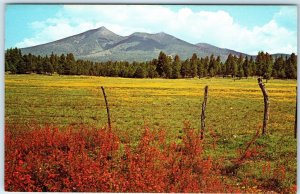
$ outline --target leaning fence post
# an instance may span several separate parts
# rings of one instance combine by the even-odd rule
[[[103,94],[106,106],[108,121],[108,125],[110,130],[111,129],[111,125],[110,114],[109,108],[107,100],[107,97],[103,86],[101,86],[101,87]]]
[[[207,100],[208,90],[208,86],[205,86],[204,96],[204,100],[202,104],[202,108],[201,119],[201,135],[200,137],[202,141],[204,135],[205,125],[206,113],[205,115],[206,107]]]
[[[296,89],[296,104],[295,117],[294,131],[294,138],[297,138],[297,86]]]
[[[264,97],[264,113],[263,126],[262,133],[263,135],[266,134],[268,121],[269,119],[269,103],[270,105],[268,93],[263,82],[262,83],[262,78],[258,78],[258,82],[259,86],[260,87]]]

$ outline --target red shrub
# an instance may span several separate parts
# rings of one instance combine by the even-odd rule
[[[133,147],[127,144],[121,145],[118,138],[111,130],[105,129],[93,129],[89,130],[84,128],[80,130],[74,131],[70,129],[63,131],[46,127],[47,128],[17,133],[13,133],[6,127],[5,140],[5,189],[8,191],[56,191],[73,192],[77,191],[84,192],[231,192],[236,191],[232,186],[227,185],[220,173],[220,163],[214,161],[209,157],[203,157],[202,143],[196,132],[188,127],[184,129],[184,136],[181,144],[177,144],[173,143],[169,145],[165,142],[163,131],[154,132],[149,129],[145,129],[137,146]]]

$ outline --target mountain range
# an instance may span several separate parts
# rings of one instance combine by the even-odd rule
[[[205,43],[192,44],[168,34],[164,33],[164,32],[152,34],[148,33],[136,32],[128,36],[122,36],[118,35],[104,27],[100,27],[100,28],[89,30],[85,32],[48,43],[30,47],[21,48],[22,53],[26,54],[30,53],[35,55],[48,56],[52,53],[60,55],[60,54],[73,53],[77,59],[81,59],[95,61],[106,61],[110,60],[115,61],[148,61],[158,57],[160,51],[162,51],[169,55],[175,56],[177,54],[183,59],[190,58],[194,52],[200,57],[210,56],[212,53],[216,56],[220,56],[222,61],[225,61],[229,54],[238,55],[250,56],[250,55],[236,51],[224,48],[221,48]]]

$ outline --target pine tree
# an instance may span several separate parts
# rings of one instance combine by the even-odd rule
[[[221,62],[222,64],[221,59],[219,55],[216,60],[216,74],[218,75],[222,75],[222,71],[221,66],[222,65]]]
[[[238,68],[237,76],[238,76],[240,80],[243,76],[244,78],[244,70],[242,64],[239,63]]]
[[[58,62],[57,73],[61,75],[61,74],[65,74],[65,70],[64,69],[66,65],[66,59],[64,54],[61,54],[61,55]]]
[[[247,79],[250,74],[250,70],[251,72],[250,68],[250,64],[248,58],[248,56],[246,56],[242,66],[243,72],[245,77],[246,77]]]
[[[249,72],[250,77],[251,76],[255,76],[256,74],[256,66],[255,61],[254,61],[252,56],[251,55],[249,62],[249,67],[250,65]]]
[[[37,58],[36,73],[38,74],[42,74],[44,71],[43,60],[41,56],[39,54]]]
[[[231,64],[232,72],[231,74],[232,78],[236,77],[237,75],[237,71],[238,69],[236,60],[233,60]]]
[[[17,64],[16,62],[16,73],[19,74],[25,74],[26,72],[26,64],[24,60],[23,59],[22,57],[18,62]]]
[[[285,73],[283,75],[283,72],[285,72],[285,68],[284,70],[285,66],[285,62],[282,55],[281,56],[276,58],[274,64],[272,72],[272,76],[276,78],[285,78]]]
[[[197,74],[199,78],[199,79],[204,76],[204,60],[205,59],[201,58],[198,63],[197,70]]]
[[[204,64],[203,62],[204,66],[204,70],[203,75],[205,77],[207,77],[208,73],[209,59],[209,58],[207,55],[204,59]]]
[[[180,58],[178,55],[176,55],[172,64],[172,76],[170,76],[174,79],[175,79],[179,78],[180,74],[180,69],[181,65]]]
[[[152,65],[154,64],[149,64],[148,72],[148,76],[149,78],[153,78],[157,77],[157,72],[155,70],[156,66]]]
[[[227,74],[226,73],[226,63],[221,63],[221,73],[224,79],[224,76],[225,78]]]
[[[5,60],[7,64],[7,70],[14,74],[15,73],[19,73],[24,71],[20,65],[21,62],[22,64],[22,54],[20,49],[16,48],[10,48],[12,49],[7,49],[5,53]],[[17,68],[21,68],[20,70]]]
[[[9,71],[9,65],[7,60],[5,58],[5,72]]]
[[[232,74],[232,70],[231,66],[233,62],[233,57],[231,53],[230,53],[227,58],[225,62],[223,76],[224,77],[228,75],[231,75]]]
[[[134,77],[137,78],[144,78],[145,76],[145,72],[143,67],[142,66],[138,66],[134,74]]]
[[[264,58],[265,62],[264,60],[262,70],[263,76],[263,78],[267,80],[266,81],[270,79],[271,77],[273,65],[273,60],[272,56],[267,53],[264,56]]]
[[[263,67],[266,65],[264,64],[266,60],[265,61],[265,56],[264,52],[260,51],[262,52],[258,52],[258,54],[255,60],[256,70],[256,75],[259,76],[263,76]]]
[[[51,64],[49,60],[45,60],[44,65],[45,63],[45,67],[44,70],[46,74],[51,75],[54,73],[54,69],[52,64]]]
[[[153,78],[157,77],[159,76],[157,70],[156,72],[157,64],[158,60],[156,59],[154,59],[150,62],[149,66],[148,75],[148,77]],[[128,64],[127,66],[127,73],[128,71]]]
[[[180,71],[181,77],[184,78],[188,76],[188,71],[189,59],[186,59],[182,64]]]
[[[63,63],[63,74],[68,75],[76,74],[76,64],[74,55],[72,53],[68,53],[66,57],[65,63]]]
[[[166,67],[168,62],[167,57],[165,53],[161,51],[159,54],[156,67],[156,71],[157,71],[160,77],[166,76],[165,75],[165,65]]]
[[[171,63],[172,65],[172,58],[171,56],[167,56],[166,58],[166,62],[164,63],[163,68],[164,74],[166,78],[171,78],[172,76],[172,68]]]
[[[57,55],[54,55],[53,53],[53,51],[50,56],[50,62],[53,67],[56,72],[57,70],[58,63],[58,59]]]
[[[196,75],[197,76],[198,57],[197,57],[196,53],[194,53],[191,58],[190,60],[189,67],[190,65],[189,72],[190,75],[193,79]]]
[[[290,57],[287,59],[286,64],[286,68],[285,73],[287,78],[292,79],[296,79],[297,77],[297,58],[295,54],[296,53],[292,53]]]
[[[243,65],[244,59],[242,55],[243,54],[240,54],[238,59],[237,60],[237,76],[241,79],[243,76],[244,78],[244,72]]]
[[[210,56],[210,59],[208,69],[208,73],[210,77],[214,77],[216,73],[216,61],[213,54]]]

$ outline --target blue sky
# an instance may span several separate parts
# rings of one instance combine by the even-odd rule
[[[24,5],[21,4],[17,5],[12,4],[6,6],[5,23],[5,48],[16,47],[24,47],[38,45],[83,32],[87,30],[104,26],[117,34],[125,36],[137,31],[152,33],[165,32],[191,43],[196,43],[203,42],[224,48],[228,48],[251,54],[255,54],[262,50],[271,53],[289,53],[297,51],[297,6],[242,6],[232,5],[224,6],[212,5],[208,6],[194,5],[138,5],[64,5],[44,4],[36,5],[32,4]]]

